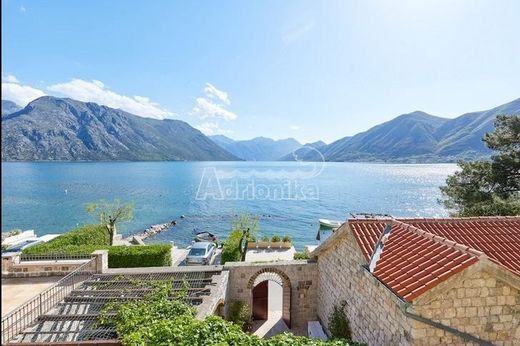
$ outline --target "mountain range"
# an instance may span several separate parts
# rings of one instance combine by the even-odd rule
[[[2,103],[1,108],[2,106],[1,112],[1,116],[7,115],[15,112],[21,109],[17,104],[11,101],[7,100],[2,100]]]
[[[345,137],[329,144],[320,141],[303,145],[293,138],[278,140],[262,137],[245,140],[234,140],[222,135],[208,137],[185,122],[171,119],[159,120],[141,117],[116,109],[88,102],[82,102],[70,99],[45,96],[33,101],[23,108],[10,101],[2,100],[2,160],[188,160],[192,161],[219,160],[291,161],[299,160],[402,162],[451,162],[461,159],[487,158],[492,153],[481,140],[484,134],[493,130],[493,121],[498,114],[520,115],[520,99],[485,111],[467,113],[452,119],[435,116],[420,111],[404,114],[353,136]]]
[[[70,99],[45,96],[32,101],[24,108],[7,115],[2,115],[2,160],[166,160],[237,160],[237,158],[220,147],[200,132],[184,122],[177,120],[159,120],[140,117],[123,111],[92,103],[86,103]]]
[[[302,145],[296,140],[292,138],[278,140],[262,137],[258,137],[248,140],[243,140],[237,141],[222,135],[209,136],[212,140],[224,149],[236,156],[244,160],[251,161],[275,161],[301,147]]]
[[[506,104],[484,111],[467,113],[453,119],[449,119],[435,116],[419,111],[401,115],[389,121],[373,127],[366,131],[350,137],[345,137],[311,152],[299,157],[299,160],[309,161],[323,160],[328,161],[367,161],[390,162],[453,162],[459,159],[472,159],[488,157],[492,153],[482,141],[483,134],[493,130],[495,117],[500,114],[513,115],[520,115],[520,98]]]

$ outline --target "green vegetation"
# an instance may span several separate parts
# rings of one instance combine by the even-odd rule
[[[235,301],[231,303],[229,310],[229,320],[242,328],[242,330],[246,331],[250,329],[252,321],[251,318],[251,314],[247,304],[241,301]]]
[[[23,253],[32,254],[57,254],[90,253],[95,250],[106,247],[110,245],[110,236],[105,225],[100,224],[96,225],[87,225],[79,227],[61,235],[45,243],[35,245],[24,250]],[[90,252],[78,252],[80,251],[84,251],[92,249]]]
[[[105,249],[109,251],[108,264],[110,268],[137,267],[167,266],[171,265],[171,245],[123,246],[110,246],[110,236],[105,225],[86,225],[70,231],[48,242],[32,246],[23,250],[23,254],[60,254],[65,255],[86,254],[90,254],[96,250],[101,250]]]
[[[284,235],[282,239],[283,242],[291,242],[291,237],[287,235]]]
[[[270,240],[268,236],[263,236],[261,239],[261,241],[265,242],[269,242],[269,240]]]
[[[444,198],[442,202],[446,208],[452,210],[454,216],[516,215],[520,215],[520,115],[498,116],[495,121],[495,131],[485,135],[483,140],[489,148],[496,151],[496,155],[492,156],[491,161],[458,162],[461,170],[448,177],[445,186],[440,188]]]
[[[344,311],[344,306],[345,308],[347,302],[343,301],[340,306],[336,305],[333,310],[329,318],[329,323],[328,328],[331,334],[334,339],[344,339],[351,340],[351,330],[349,322]]]
[[[203,320],[196,320],[195,315],[195,309],[179,296],[175,299],[169,299],[169,293],[171,289],[171,283],[165,283],[162,287],[158,288],[150,295],[141,300],[110,304],[103,310],[100,325],[114,325],[121,342],[124,346],[157,345],[223,345],[277,346],[288,345],[304,346],[308,345],[321,346],[360,345],[343,340],[322,341],[303,337],[297,337],[291,334],[282,334],[266,340],[250,334],[243,332],[240,326],[213,315]],[[115,312],[115,316],[110,314]]]
[[[296,260],[305,260],[310,259],[310,254],[308,250],[307,249],[303,249],[305,250],[301,252],[295,252],[293,258]]]
[[[280,242],[281,240],[280,236],[276,235],[273,235],[271,239],[271,242],[275,243],[276,242]]]
[[[240,246],[242,238],[242,232],[238,230],[233,230],[229,235],[227,239],[226,239],[222,248],[221,259],[221,264],[225,264],[227,262],[237,262],[241,261],[241,257]]]
[[[259,227],[259,218],[251,216],[247,214],[242,214],[235,217],[232,221],[232,226],[231,231],[223,246],[221,258],[221,264],[228,262],[246,261],[245,260],[247,241],[253,241],[256,237],[256,233]]]
[[[134,207],[133,203],[123,204],[117,199],[110,203],[103,200],[97,203],[89,203],[86,207],[87,212],[103,225],[107,225],[106,231],[108,231],[110,244],[108,245],[113,245],[113,239],[116,232],[116,224],[119,222],[129,221],[133,219],[133,213]]]
[[[167,244],[156,244],[158,245],[136,246],[112,246],[108,248],[109,252],[108,261],[109,268],[147,267],[164,266],[171,266],[171,245]]]

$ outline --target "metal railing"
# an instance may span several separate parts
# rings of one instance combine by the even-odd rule
[[[22,262],[46,261],[55,261],[53,262],[72,260],[90,260],[93,256],[90,254],[40,254],[19,254],[19,261]]]
[[[95,258],[90,257],[91,259],[66,276],[61,279],[53,285],[17,308],[2,318],[1,325],[1,343],[5,344],[11,340],[17,335],[24,330],[40,316],[48,311],[56,305],[64,300],[64,298],[80,284],[95,273]]]

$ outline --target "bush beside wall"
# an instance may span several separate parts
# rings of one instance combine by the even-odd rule
[[[240,242],[242,238],[242,232],[234,230],[230,233],[228,237],[225,241],[223,247],[221,257],[221,264],[225,264],[227,262],[240,262],[241,260],[240,246]]]

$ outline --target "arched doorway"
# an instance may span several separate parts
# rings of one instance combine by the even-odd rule
[[[281,317],[289,329],[291,325],[290,313],[291,307],[291,285],[290,280],[284,272],[274,268],[266,268],[259,271],[252,276],[248,283],[248,288],[251,289],[251,297],[252,315],[254,320],[267,320],[269,317],[270,305],[277,304],[279,303],[281,310]],[[277,294],[273,297],[274,290],[279,292],[279,297],[276,297]],[[281,298],[280,302],[277,301]]]

